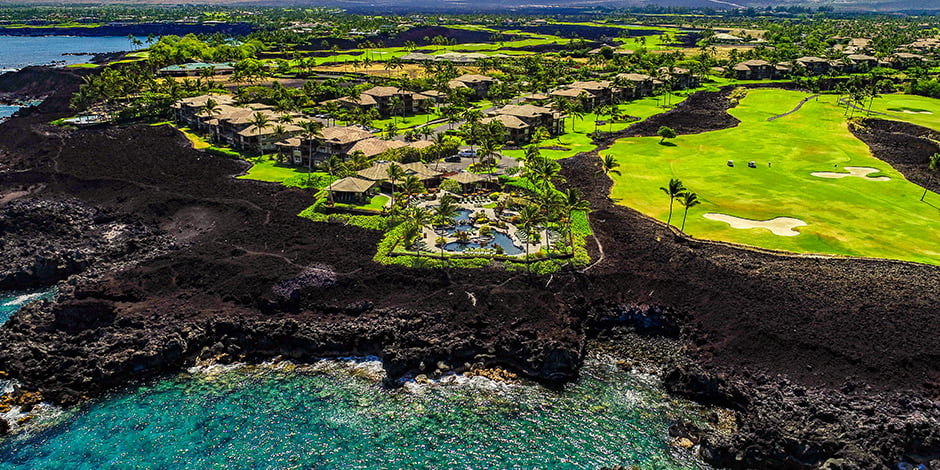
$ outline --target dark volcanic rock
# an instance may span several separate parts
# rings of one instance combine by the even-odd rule
[[[92,208],[75,199],[38,199],[31,196],[14,200],[5,204],[0,203],[0,251],[4,256],[4,262],[0,267],[0,290],[16,290],[53,284],[97,264],[100,270],[142,256],[160,248],[167,243],[156,230],[142,225],[130,217]]]

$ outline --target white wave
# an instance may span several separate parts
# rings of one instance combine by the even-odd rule
[[[20,306],[24,305],[29,302],[36,300],[42,297],[47,293],[44,292],[33,293],[20,295],[2,304],[4,306]]]

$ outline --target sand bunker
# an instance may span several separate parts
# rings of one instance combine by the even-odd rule
[[[703,216],[708,219],[727,223],[733,228],[740,229],[761,228],[766,229],[779,236],[796,236],[801,233],[793,229],[796,227],[808,225],[801,220],[788,217],[779,217],[765,221],[761,221],[741,218],[725,214],[713,213],[708,213]]]
[[[889,111],[908,114],[933,114],[933,112],[925,110],[903,109],[889,109]]]
[[[867,175],[881,171],[875,168],[861,167],[844,167],[849,173],[825,172],[814,172],[810,174],[817,177],[835,179],[846,177],[858,177],[872,181],[888,181],[891,179],[885,176],[871,177]]]

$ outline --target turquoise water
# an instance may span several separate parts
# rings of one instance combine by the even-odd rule
[[[73,410],[46,410],[11,437],[0,439],[0,469],[186,469],[431,468],[597,468],[604,465],[636,465],[642,469],[707,469],[688,452],[672,448],[666,429],[680,417],[698,417],[694,405],[671,400],[652,377],[621,371],[608,356],[588,359],[581,380],[556,393],[534,384],[501,384],[481,378],[447,377],[434,384],[407,383],[400,390],[381,387],[382,364],[374,359],[326,360],[302,367],[289,364],[199,368],[126,388]],[[3,295],[0,305],[12,311],[11,298],[20,304],[31,294]]]
[[[45,289],[41,290],[37,290],[17,292],[0,292],[0,325],[6,322],[10,317],[14,313],[27,303],[38,300],[48,300],[53,298],[55,294],[55,289]]]
[[[64,53],[99,53],[123,51],[128,51],[137,49],[127,37],[88,37],[66,36],[47,36],[29,37],[0,35],[0,71],[22,68],[31,65],[44,65],[60,61],[70,64],[86,62],[91,59],[92,55],[71,56],[63,56]]]
[[[3,119],[13,115],[19,108],[18,106],[12,106],[0,105],[0,120],[4,120]]]
[[[306,468],[596,468],[601,465],[626,464],[658,469],[701,469],[702,465],[670,448],[666,435],[667,425],[681,413],[648,378],[627,374],[601,362],[591,363],[584,378],[561,394],[533,385],[504,386],[480,378],[453,385],[409,386],[401,390],[384,390],[376,380],[378,362],[354,363],[327,361],[317,365],[288,370],[265,367],[247,367],[217,371],[188,373],[128,389],[82,408],[44,430],[28,432],[0,443],[0,469],[192,468],[297,469]]]

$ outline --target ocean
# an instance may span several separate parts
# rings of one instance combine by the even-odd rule
[[[33,37],[0,35],[0,68],[0,72],[19,69],[31,65],[47,65],[55,63],[73,64],[87,62],[92,58],[92,54],[99,53],[123,51],[129,51],[137,49],[127,37],[88,37],[66,36],[41,36]],[[67,54],[85,54],[87,55],[62,55]]]
[[[687,451],[673,448],[667,433],[669,425],[682,417],[698,420],[701,411],[692,404],[669,397],[654,377],[618,369],[613,358],[597,355],[587,360],[582,378],[560,391],[552,391],[533,383],[505,384],[484,379],[453,376],[430,384],[407,383],[400,389],[387,389],[380,384],[384,373],[377,358],[325,360],[309,365],[279,364],[200,367],[126,387],[74,409],[46,408],[12,436],[0,439],[0,469],[203,468],[251,469],[364,468],[404,469],[419,468],[551,468],[594,469],[606,465],[635,465],[643,469],[706,469],[705,465]]]

